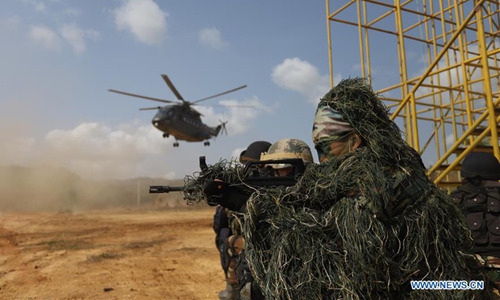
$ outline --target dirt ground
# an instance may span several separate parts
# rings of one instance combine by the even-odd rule
[[[10,213],[0,214],[0,299],[218,299],[217,294],[225,285],[217,251],[214,245],[214,233],[211,227],[214,209],[207,207],[199,209],[177,209],[149,211],[130,210],[96,211],[80,213]]]

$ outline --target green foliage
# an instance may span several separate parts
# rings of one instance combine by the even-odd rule
[[[232,184],[238,186],[251,188],[243,182],[247,175],[243,166],[239,165],[235,166],[233,162],[222,160],[212,165],[208,166],[208,170],[202,173],[198,172],[193,175],[187,175],[184,180],[183,192],[185,200],[191,205],[205,201],[205,195],[203,191],[205,180],[213,180],[218,179]]]

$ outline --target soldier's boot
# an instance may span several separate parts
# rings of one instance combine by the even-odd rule
[[[226,289],[220,292],[219,295],[219,299],[222,300],[238,300],[240,299],[239,295],[239,291],[237,287],[233,287],[231,284],[227,283],[226,284]]]

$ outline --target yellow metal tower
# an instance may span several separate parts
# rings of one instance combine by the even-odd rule
[[[402,128],[407,142],[427,159],[426,164],[433,163],[427,171],[437,184],[444,186],[458,183],[457,173],[462,159],[471,151],[490,151],[500,160],[498,132],[500,119],[500,5],[498,0],[415,0],[399,1],[349,0],[326,0],[329,63],[330,67],[330,84],[334,86],[334,74],[346,71],[334,69],[337,64],[343,64],[344,55],[337,55],[349,47],[353,51],[359,50],[360,58],[354,69],[368,80],[391,109],[392,117]],[[350,35],[359,37],[356,45],[350,45],[344,37]],[[387,70],[393,65],[392,74]]]

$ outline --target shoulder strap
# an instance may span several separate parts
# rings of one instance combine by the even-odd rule
[[[469,194],[479,193],[480,192],[480,188],[468,185],[462,185],[457,188],[458,191],[461,191],[466,193]]]
[[[465,186],[461,186],[456,189],[462,191],[468,194],[472,194],[479,193],[486,195],[495,199],[500,200],[500,196],[499,187],[493,187],[491,188],[481,187]]]

